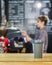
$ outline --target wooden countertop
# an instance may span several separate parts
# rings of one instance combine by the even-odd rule
[[[44,61],[48,62],[52,62],[52,54],[43,54],[43,58],[37,59],[38,58],[34,58],[34,54],[0,54],[0,63],[2,61],[6,61],[4,62],[9,61],[15,61],[13,62],[18,61],[16,62],[21,61],[27,61],[25,62],[29,61],[33,61],[36,62],[34,61],[38,62],[39,61],[44,62]]]
[[[43,54],[43,58],[38,59],[34,58],[34,54],[0,54],[0,65],[52,65],[52,54]]]

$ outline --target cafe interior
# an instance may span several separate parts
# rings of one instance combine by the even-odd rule
[[[43,65],[47,64],[48,65],[52,65],[52,0],[0,0],[0,54],[1,52],[0,57],[1,59],[0,60],[1,62],[0,62],[2,65],[2,63],[1,63],[3,61],[5,61],[5,65],[8,65],[7,61],[8,62],[9,61],[12,63],[8,63],[11,65],[19,64],[20,65],[25,65],[26,62],[26,65]],[[48,18],[48,22],[46,26],[46,30],[48,34],[48,44],[47,51],[48,52],[44,53],[42,51],[41,47],[42,48],[41,44],[37,43],[38,41],[37,39],[35,44],[35,34],[36,36],[35,32],[37,20],[36,19],[40,16],[47,16]],[[26,37],[22,35],[22,31],[26,31],[28,35],[32,38],[32,41],[28,42],[30,41],[27,42]],[[21,61],[21,63],[19,62],[17,61]],[[45,63],[47,62],[50,64]],[[32,63],[30,62],[31,60],[32,62]],[[43,53],[43,57],[42,56]],[[3,64],[4,65],[4,62],[3,63]],[[39,59],[40,58],[42,59]],[[14,61],[16,62],[13,62]]]

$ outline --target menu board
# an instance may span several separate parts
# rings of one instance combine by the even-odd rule
[[[9,0],[8,3],[8,20],[11,21],[16,21],[14,22],[18,21],[18,22],[22,19],[24,19],[24,0]]]

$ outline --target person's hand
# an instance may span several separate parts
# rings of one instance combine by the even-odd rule
[[[26,41],[28,42],[32,40],[29,35],[28,35],[26,31],[22,31],[22,35],[26,37]]]
[[[22,31],[21,33],[23,36],[27,36],[28,35],[26,31]]]

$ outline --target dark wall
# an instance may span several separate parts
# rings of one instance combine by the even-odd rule
[[[48,47],[47,51],[48,53],[52,53],[52,33],[48,33]]]
[[[51,4],[51,6],[50,10],[49,15],[48,15],[51,20],[52,20],[52,0],[50,0]]]
[[[48,36],[48,47],[47,51],[48,53],[52,53],[52,32],[49,31]],[[50,0],[51,4],[51,6],[49,14],[49,17],[52,21],[52,0]]]
[[[1,24],[1,0],[0,1],[0,26]]]

